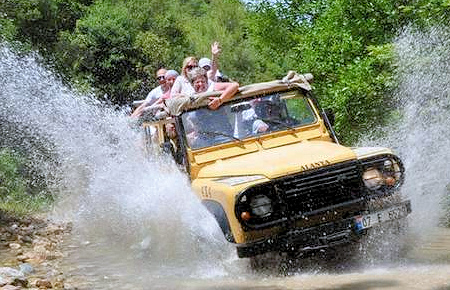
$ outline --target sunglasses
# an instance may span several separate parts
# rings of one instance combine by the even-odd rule
[[[165,79],[165,76],[163,75],[159,76],[157,76],[157,80],[161,80]]]
[[[198,65],[190,65],[186,67],[188,70],[192,70],[194,68],[198,67]]]

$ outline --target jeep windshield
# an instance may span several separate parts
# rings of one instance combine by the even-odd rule
[[[187,112],[182,115],[182,120],[186,135],[188,146],[194,149],[202,148],[230,142],[236,142],[241,143],[245,139],[268,134],[278,131],[288,130],[292,131],[297,127],[315,123],[317,119],[306,97],[298,91],[291,91],[282,93],[276,93],[237,100],[224,104],[216,110],[211,110],[206,107],[200,108]]]

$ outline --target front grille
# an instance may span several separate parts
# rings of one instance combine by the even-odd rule
[[[276,182],[276,187],[279,197],[287,206],[288,213],[292,216],[301,215],[305,214],[334,205],[344,203],[355,199],[361,197],[362,193],[361,188],[361,171],[357,161],[352,161],[334,165],[307,173],[304,173],[284,178]]]
[[[364,205],[366,201],[390,195],[401,185],[404,168],[399,158],[390,154],[361,160],[353,160],[284,177],[250,187],[237,196],[237,202],[235,208],[236,216],[245,229],[260,229],[288,223],[301,219],[309,220],[313,216],[335,211],[339,212],[343,209],[354,211]],[[400,180],[393,186],[383,185],[379,188],[370,190],[364,184],[362,176],[364,171],[369,168],[375,168],[385,175],[392,175]],[[254,215],[250,202],[254,196],[263,194],[272,200],[272,214],[265,216]],[[244,212],[249,212],[253,216],[248,220],[243,220],[240,214]],[[393,171],[389,169],[389,164],[395,164]]]

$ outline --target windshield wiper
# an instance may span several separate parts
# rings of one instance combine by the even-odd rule
[[[264,118],[257,118],[260,120],[267,123],[271,123],[284,126],[286,128],[287,128],[292,131],[295,132],[295,128],[284,122],[277,120],[268,119]]]
[[[234,140],[239,142],[242,146],[243,142],[241,139],[240,139],[232,135],[217,131],[199,131],[196,133],[208,135],[212,135],[217,136],[217,135],[227,137]]]

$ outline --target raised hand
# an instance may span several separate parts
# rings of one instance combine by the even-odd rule
[[[221,49],[219,44],[216,40],[211,46],[211,52],[213,56],[217,56],[221,53]]]

